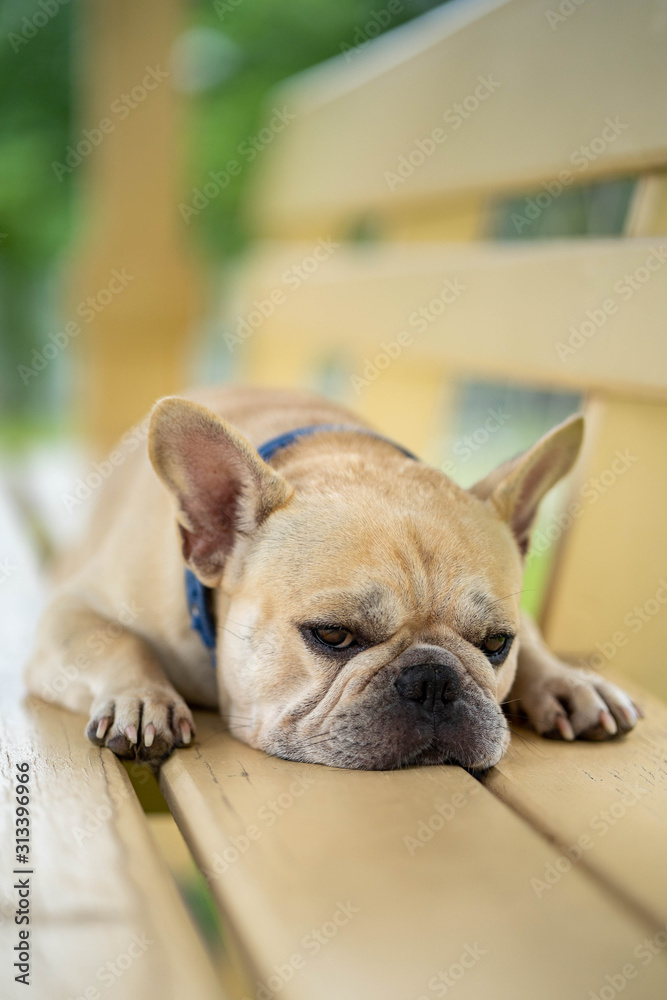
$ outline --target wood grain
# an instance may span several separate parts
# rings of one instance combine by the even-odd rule
[[[161,783],[171,808],[226,917],[246,947],[257,997],[265,986],[288,1000],[399,999],[435,996],[445,981],[437,978],[452,967],[458,998],[506,1000],[584,998],[601,988],[655,928],[576,866],[557,891],[539,898],[531,884],[554,856],[554,848],[464,771],[457,768],[435,767],[392,772],[356,772],[273,759],[230,738],[215,715],[202,714],[198,720],[199,741],[192,752],[176,754],[162,769]],[[629,985],[625,996],[655,1000],[667,970],[665,962],[656,956]],[[468,969],[457,963],[467,955]]]
[[[598,0],[569,6],[569,16],[563,17],[552,0],[489,0],[444,6],[364,47],[296,77],[274,94],[275,106],[286,106],[295,117],[273,143],[264,166],[263,185],[253,203],[258,229],[266,234],[298,237],[341,231],[357,217],[383,218],[417,213],[448,196],[453,207],[460,198],[486,191],[538,190],[567,170],[570,184],[621,173],[665,166],[667,146],[660,96],[665,86],[664,40],[666,3],[613,4]],[[474,99],[480,79],[493,82],[484,100]],[[616,134],[608,131],[608,120],[618,122]]]
[[[551,852],[552,862],[563,857],[563,848],[581,847],[580,838],[584,837],[587,843],[573,867],[586,867],[635,907],[658,928],[667,927],[667,866],[664,859],[667,840],[667,706],[622,678],[609,677],[630,691],[646,712],[646,719],[625,739],[604,743],[554,743],[539,739],[532,733],[521,731],[523,738],[514,739],[509,754],[486,776],[485,786],[558,846]],[[556,895],[572,874],[568,871],[551,887],[544,888],[545,895]]]
[[[667,382],[667,350],[661,322],[667,307],[667,285],[664,279],[667,244],[658,237],[618,239],[560,240],[506,244],[411,242],[364,247],[338,246],[298,288],[286,289],[281,276],[313,252],[313,243],[267,243],[260,246],[244,277],[244,314],[251,311],[253,299],[263,300],[280,288],[285,299],[253,334],[248,343],[256,359],[265,350],[286,351],[291,358],[301,351],[300,371],[307,367],[307,358],[330,356],[356,359],[351,374],[363,377],[377,355],[386,355],[368,384],[381,380],[388,364],[399,372],[407,362],[439,363],[455,376],[497,379],[540,385],[641,395],[664,399]],[[350,401],[358,406],[361,396],[350,385]],[[407,343],[397,341],[402,331],[410,335]],[[592,311],[601,326],[595,327],[587,311]],[[427,318],[416,315],[421,308],[427,311]],[[632,277],[639,268],[641,284]]]
[[[145,818],[122,764],[108,751],[93,747],[84,737],[85,719],[32,698],[24,699],[21,672],[41,598],[37,566],[17,515],[0,487],[0,530],[10,575],[3,580],[0,607],[0,973],[0,996],[5,1000],[28,996],[37,1000],[144,1000],[150,996],[168,1000],[191,996],[197,1000],[221,1000],[221,991],[207,956],[168,871],[158,855]],[[15,861],[15,765],[27,762],[30,766],[31,865],[21,865]],[[30,878],[30,928],[31,972],[29,988],[14,981],[14,950],[20,928],[14,921],[19,896],[16,879]]]

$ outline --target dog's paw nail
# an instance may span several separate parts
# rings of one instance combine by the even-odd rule
[[[564,716],[556,716],[556,724],[559,732],[562,738],[567,741],[575,741],[575,734],[569,720]]]
[[[637,715],[638,719],[642,719],[645,718],[645,713],[642,707],[636,703],[632,702],[633,707]]]
[[[144,734],[144,746],[149,749],[153,744],[156,732],[155,728],[153,724],[149,724],[145,727]]]
[[[189,745],[192,737],[190,725],[187,721],[181,721],[180,726],[181,738],[184,745]]]
[[[611,714],[605,710],[601,710],[599,717],[599,721],[604,730],[610,735],[615,735],[617,732],[617,725]]]
[[[125,727],[125,734],[127,738],[131,744],[136,744],[138,739],[137,727],[133,725]]]
[[[633,707],[618,706],[618,711],[627,726],[631,728],[635,725],[638,719],[638,716]]]
[[[110,721],[110,717],[106,716],[99,720],[95,735],[97,739],[103,739],[108,728]]]

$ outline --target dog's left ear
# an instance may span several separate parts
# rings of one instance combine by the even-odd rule
[[[181,535],[183,557],[196,576],[206,585],[212,587],[220,583],[226,558],[239,535],[249,535],[275,510],[287,502],[294,491],[290,484],[261,459],[255,449],[235,428],[201,405],[178,397],[167,397],[157,403],[151,415],[148,446],[151,463],[175,503],[177,520]]]
[[[470,492],[492,505],[512,529],[522,554],[527,553],[531,529],[540,503],[546,493],[571,470],[579,453],[583,437],[584,421],[580,415],[567,420],[548,433],[526,452],[503,464],[471,488]]]

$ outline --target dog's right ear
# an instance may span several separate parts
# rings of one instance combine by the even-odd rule
[[[539,504],[546,493],[573,468],[582,444],[584,424],[582,416],[575,416],[565,421],[545,435],[528,451],[503,464],[471,488],[470,492],[489,503],[509,525],[513,532],[522,555],[526,555],[528,549],[531,529],[535,519]]]
[[[150,460],[158,476],[173,498],[182,539],[183,557],[196,576],[207,586],[216,586],[221,580],[225,559],[239,534],[250,534],[275,510],[287,502],[294,491],[292,487],[260,458],[257,452],[236,429],[199,404],[177,397],[167,397],[156,403],[151,416],[148,445]]]

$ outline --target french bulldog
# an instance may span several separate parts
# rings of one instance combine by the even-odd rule
[[[504,704],[522,712],[540,735],[565,739],[606,739],[629,731],[641,713],[625,693],[599,675],[563,664],[547,649],[535,625],[520,613],[523,568],[539,500],[574,464],[583,436],[583,418],[572,417],[468,491],[376,432],[347,409],[306,392],[228,387],[161,399],[151,413],[147,447],[111,454],[115,470],[102,487],[85,543],[45,611],[26,678],[30,692],[88,716],[87,738],[119,755],[156,764],[192,741],[196,730],[189,705],[218,708],[234,737],[278,757],[348,768],[377,769],[452,763],[479,772],[499,763],[511,740]]]

